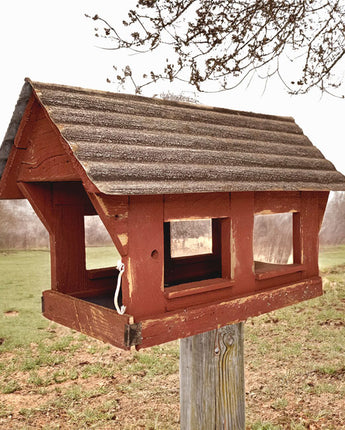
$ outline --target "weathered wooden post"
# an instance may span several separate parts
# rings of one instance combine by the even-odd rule
[[[181,417],[181,430],[207,430],[211,429],[218,430],[245,430],[245,402],[243,340],[243,323],[239,323],[180,340],[180,395]]]

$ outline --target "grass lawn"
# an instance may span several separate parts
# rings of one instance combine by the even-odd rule
[[[45,320],[41,315],[40,292],[50,287],[48,251],[22,251],[0,252],[0,429],[179,429],[179,385],[178,368],[179,346],[177,341],[144,350],[139,353],[123,351]],[[320,267],[324,274],[325,296],[248,320],[245,326],[245,351],[247,418],[247,428],[259,430],[297,429],[344,429],[345,419],[345,246],[323,248],[320,258]],[[88,251],[89,267],[97,267],[101,262],[107,265],[116,264],[108,256],[109,249],[95,248]]]

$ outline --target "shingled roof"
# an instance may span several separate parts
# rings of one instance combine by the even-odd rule
[[[22,116],[33,91],[90,179],[101,192],[108,194],[148,194],[231,191],[288,190],[345,190],[345,179],[309,140],[292,118],[257,114],[115,93],[97,91],[72,87],[34,82],[26,80],[7,133],[0,149],[0,179],[2,174]]]

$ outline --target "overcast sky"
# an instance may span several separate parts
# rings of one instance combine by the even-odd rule
[[[107,18],[111,22],[123,19],[126,9],[133,1],[78,0],[68,1],[62,0],[54,2],[45,0],[12,0],[3,3],[0,7],[1,96],[0,101],[0,142],[4,136],[25,77],[29,77],[33,80],[112,91],[118,91],[117,86],[106,83],[106,78],[112,76],[112,68],[113,64],[122,65],[134,60],[128,54],[102,50],[96,45],[101,45],[101,41],[94,38],[93,32],[94,22],[85,18],[84,13],[92,15],[96,13]],[[249,87],[215,95],[199,95],[199,101],[205,104],[235,109],[280,115],[292,116],[311,140],[336,167],[340,171],[345,174],[344,138],[345,122],[345,101],[328,96],[321,96],[318,92],[305,96],[289,96],[281,85],[275,82],[270,83],[264,92],[264,82],[256,82]],[[152,86],[145,90],[144,95],[152,96],[163,89]],[[165,89],[174,92],[194,92],[192,88],[175,87]],[[147,61],[140,58],[135,58],[138,68]]]

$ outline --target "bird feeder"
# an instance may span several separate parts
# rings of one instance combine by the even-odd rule
[[[308,139],[292,118],[264,115],[71,87],[33,82],[27,78],[0,151],[0,199],[27,199],[50,234],[51,272],[51,288],[43,292],[43,315],[51,320],[124,349],[134,346],[138,349],[197,334],[321,295],[322,283],[318,268],[318,235],[330,190],[345,190],[345,179]],[[255,214],[291,213],[293,260],[287,264],[253,261],[253,229]],[[85,216],[99,215],[121,257],[118,265],[114,254],[114,266],[87,271],[85,261]],[[174,229],[179,222],[203,220],[209,228],[209,249],[194,255],[176,255]]]

